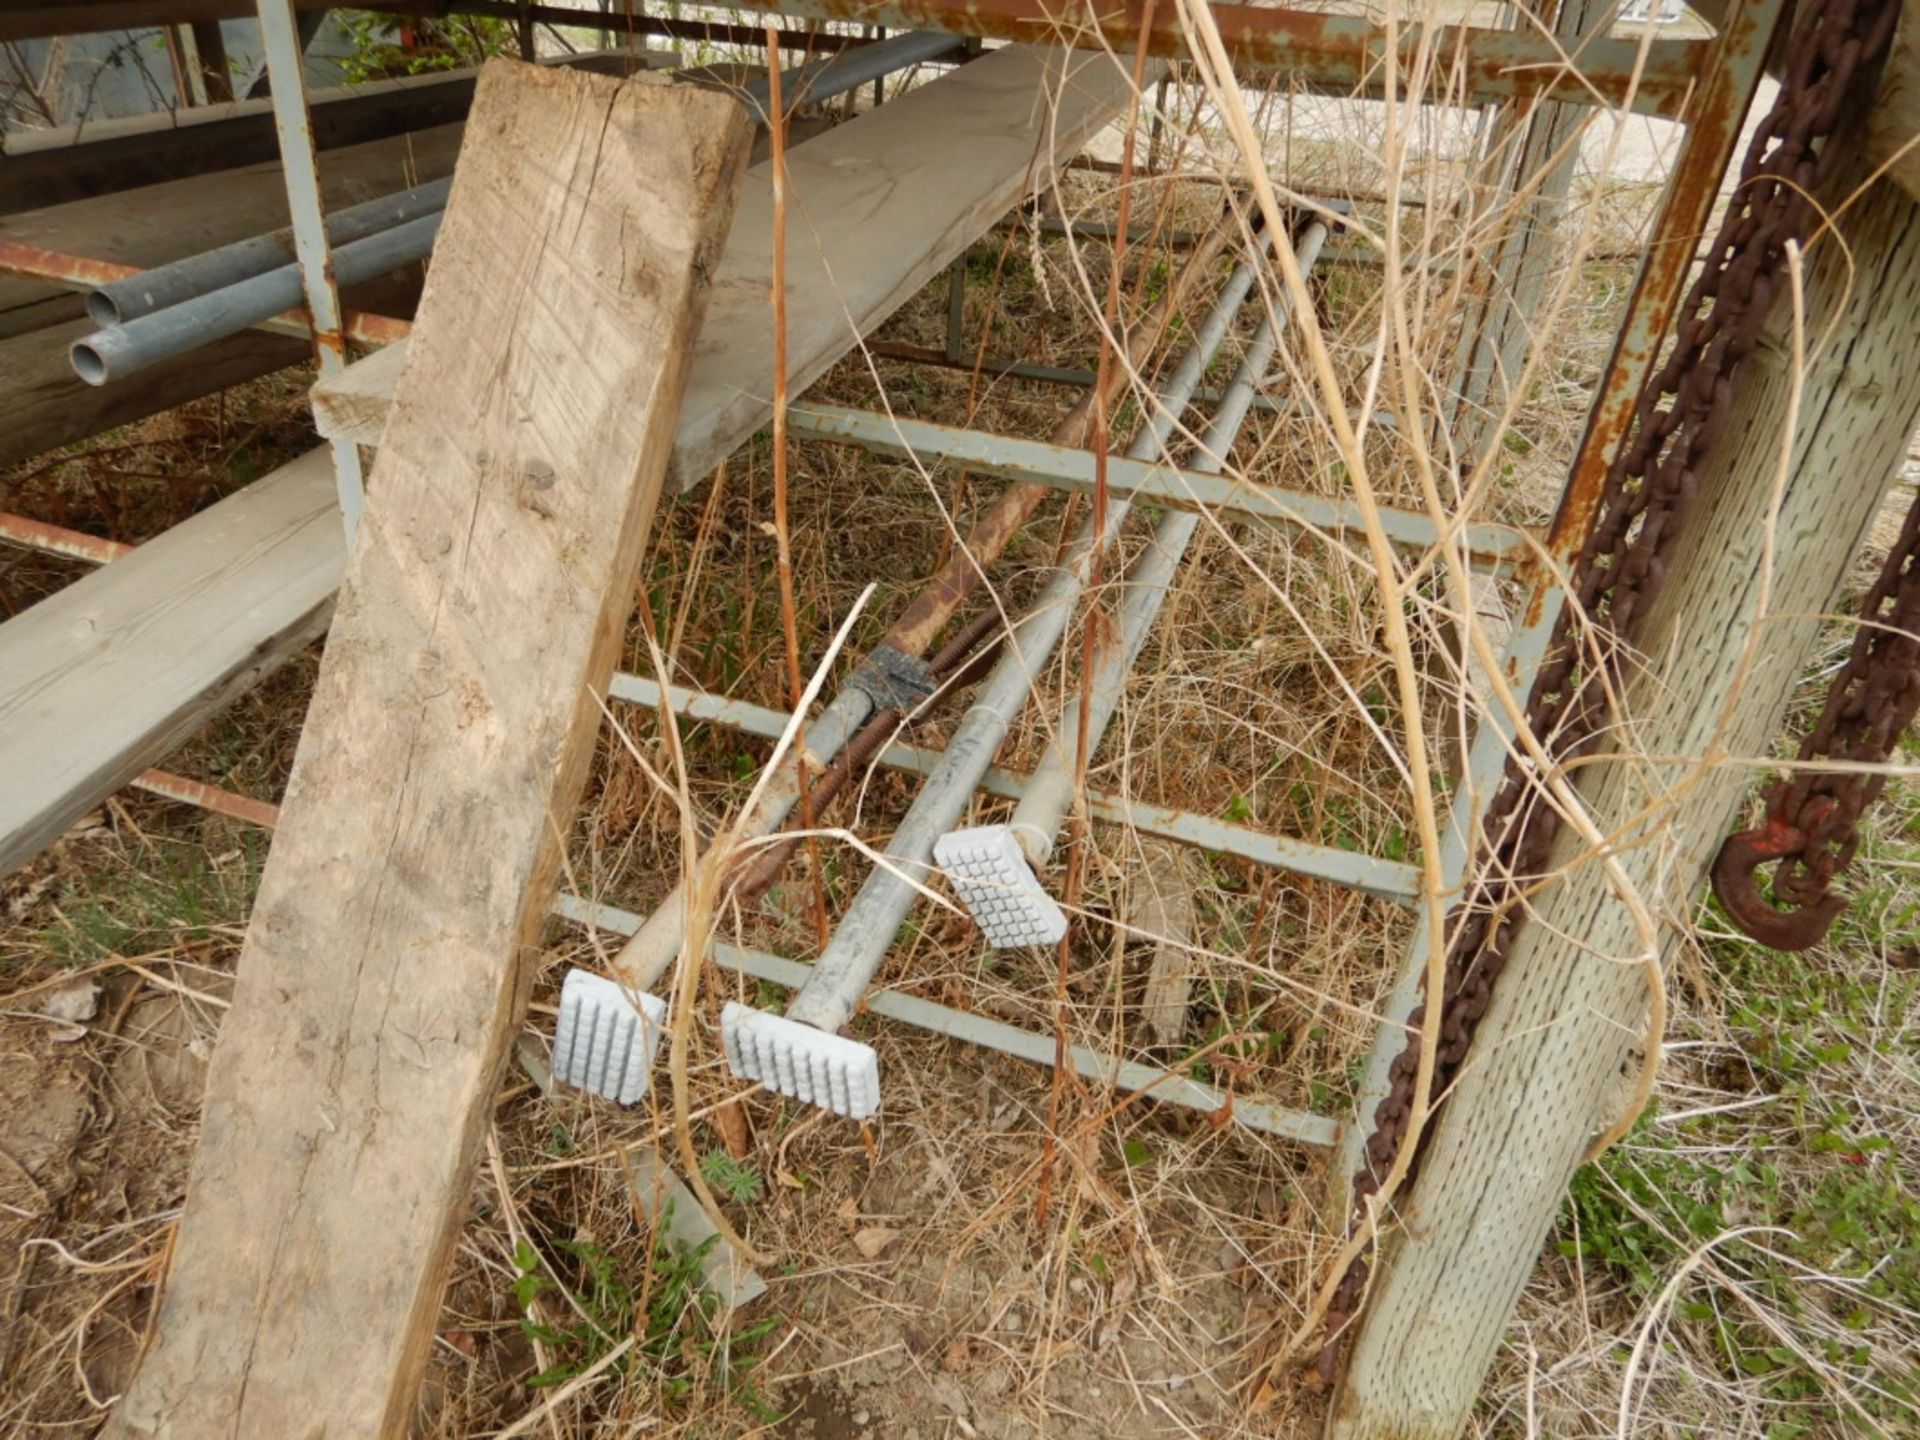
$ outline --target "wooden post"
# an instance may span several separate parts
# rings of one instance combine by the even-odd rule
[[[1781,425],[1789,395],[1790,315],[1780,304],[1739,385],[1732,418],[1700,478],[1700,497],[1668,566],[1669,580],[1642,633],[1646,665],[1627,690],[1635,750],[1654,757],[1765,755],[1817,630],[1816,616],[1829,608],[1920,417],[1920,206],[1897,186],[1881,182],[1840,219],[1852,264],[1830,236],[1807,256],[1807,334],[1827,341],[1810,360],[1778,517],[1767,618],[1759,616],[1765,519],[1782,466]],[[1480,1385],[1585,1147],[1611,1123],[1646,1022],[1648,990],[1631,916],[1569,830],[1554,854],[1562,875],[1535,898],[1464,1074],[1441,1116],[1418,1178],[1383,1253],[1328,1428],[1340,1440],[1451,1440],[1464,1430]],[[1663,953],[1670,953],[1697,903],[1708,865],[1756,774],[1749,765],[1601,760],[1578,771],[1579,789],[1663,928]],[[1826,199],[1846,196],[1866,171],[1852,165]]]
[[[496,61],[483,72],[421,311],[256,904],[207,1087],[201,1137],[152,1347],[106,1433],[125,1436],[405,1436],[508,1044],[523,1024],[528,957],[544,924],[669,453],[702,291],[723,241],[750,137],[745,113],[729,96],[640,77],[625,81]]]

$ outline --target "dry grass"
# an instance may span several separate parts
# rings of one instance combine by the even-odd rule
[[[724,999],[781,1004],[781,994],[703,966],[692,1033],[688,1115],[705,1178],[756,1253],[770,1293],[737,1317],[701,1305],[681,1259],[650,1235],[628,1163],[637,1146],[674,1147],[669,1094],[625,1112],[515,1072],[502,1096],[456,1260],[418,1423],[425,1436],[748,1434],[784,1415],[783,1434],[1137,1436],[1308,1433],[1321,1403],[1289,1384],[1267,1414],[1247,1415],[1248,1381],[1306,1310],[1337,1241],[1324,1155],[1077,1082],[1066,1086],[1047,1218],[1033,1212],[1050,1096],[1039,1070],[863,1015],[852,1029],[880,1052],[885,1119],[865,1131],[730,1080],[714,1039]],[[1785,965],[1704,917],[1679,972],[1656,1113],[1577,1183],[1474,1418],[1482,1434],[1613,1435],[1625,1395],[1631,1433],[1778,1436],[1909,1431],[1920,1320],[1920,1210],[1910,1158],[1920,1094],[1913,998],[1920,897],[1920,798],[1905,784],[1878,823],[1847,930],[1806,965]],[[0,1255],[0,1305],[14,1304],[0,1406],[6,1434],[84,1431],[130,1374],[183,1190],[199,1085],[265,845],[257,831],[128,793],[7,884],[0,927],[0,1105],[35,1115],[45,1149],[0,1157],[0,1230],[30,1258],[23,1272]],[[1391,859],[1419,858],[1401,751],[1396,658],[1418,670],[1417,722],[1442,756],[1467,715],[1443,573],[1415,590],[1404,656],[1382,637],[1379,574],[1357,533],[1334,542],[1229,523],[1202,530],[1088,776],[1100,789]],[[1176,1044],[1147,1030],[1139,1010],[1154,946],[1127,931],[1168,857],[1132,830],[1097,825],[1088,840],[1065,1015],[1073,1041],[1157,1061],[1280,1104],[1342,1115],[1416,916],[1410,909],[1215,854],[1187,860],[1193,985]],[[1313,276],[1316,310],[1344,393],[1400,409],[1402,395],[1372,374],[1393,304],[1414,316],[1408,366],[1445,377],[1474,269],[1511,213],[1445,210],[1469,179],[1436,132],[1398,156],[1371,121],[1329,131],[1325,107],[1267,97],[1255,116],[1297,190],[1408,193],[1398,268],[1350,255]],[[804,443],[789,452],[795,631],[809,667],[867,586],[877,586],[838,669],[873,643],[998,484]],[[663,507],[643,585],[676,679],[778,709],[788,700],[766,437],[755,438],[708,489]],[[271,385],[159,419],[7,478],[5,508],[134,541],[246,479],[231,457],[299,444],[296,396]],[[568,854],[574,889],[644,914],[680,876],[689,814],[705,846],[742,804],[771,746],[712,726],[682,727],[688,793],[671,796],[646,777],[675,768],[654,716],[620,711],[633,750],[608,734]],[[1471,504],[1475,517],[1538,524],[1551,512],[1633,265],[1603,258],[1577,268],[1539,347],[1540,362]],[[1090,367],[1110,252],[1027,230],[972,254],[966,335],[989,356]],[[923,903],[888,957],[883,983],[1045,1033],[1054,1025],[1052,957],[986,952],[970,923]],[[1072,398],[1070,391],[854,355],[812,394],[1040,439]],[[195,739],[175,768],[264,797],[283,785],[312,666],[291,665]],[[831,842],[718,930],[739,944],[810,959],[814,883],[838,914],[869,869],[853,845]],[[1204,178],[1141,182],[1134,217],[1167,233],[1213,214],[1236,159],[1212,112],[1175,89],[1162,152]],[[1303,413],[1255,414],[1230,459],[1246,479],[1331,496],[1347,494],[1352,469],[1314,403]],[[1053,500],[1013,544],[978,600],[1017,615],[1055,556],[1069,506]],[[1570,223],[1601,253],[1630,244],[1649,211],[1645,187],[1581,184]],[[602,964],[618,937],[556,922],[547,935],[531,1028],[537,1053],[566,966]],[[822,822],[881,845],[915,790],[876,768]],[[1014,768],[1038,761],[1073,683],[1072,643],[999,757]],[[1383,503],[1420,508],[1420,470],[1399,432],[1372,429],[1362,459]],[[105,984],[100,1012],[74,1040],[33,1012],[74,976]],[[0,600],[19,609],[77,572],[34,558],[0,572]],[[1130,315],[1153,298],[1177,257],[1145,242],[1121,275]],[[892,341],[944,343],[944,281],[887,326]],[[1113,178],[1074,172],[1058,196],[1070,216],[1111,217]],[[1264,389],[1279,401],[1316,394],[1292,345]],[[938,745],[963,707],[953,703],[913,728],[916,742]],[[1446,502],[1462,505],[1459,465],[1440,456]],[[1356,213],[1377,234],[1388,210],[1362,197]],[[636,626],[625,668],[653,669]]]

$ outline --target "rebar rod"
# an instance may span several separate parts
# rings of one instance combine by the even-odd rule
[[[847,1022],[887,952],[919,891],[909,875],[925,874],[934,843],[960,816],[1064,633],[1096,557],[1115,541],[1131,508],[1126,500],[1111,504],[1097,533],[1092,515],[1082,524],[1042,598],[1008,639],[1002,655],[945,747],[940,765],[925,784],[829,942],[811,978],[786,1010],[786,1017],[832,1034]],[[1255,265],[1245,260],[1236,269],[1158,397],[1158,402],[1127,453],[1146,462],[1160,458],[1181,414],[1255,282]]]
[[[88,315],[102,326],[122,324],[295,263],[292,227],[282,227],[101,285],[86,299]],[[451,182],[450,177],[338,210],[327,217],[325,228],[329,244],[340,247],[445,208]]]
[[[922,655],[1050,490],[1037,482],[1009,485],[971,528],[967,538],[889,628],[879,647],[910,657]],[[641,991],[651,988],[678,954],[684,934],[687,879],[685,875],[612,961],[611,972],[623,983]],[[1153,306],[1128,343],[1130,367],[1143,365],[1157,336],[1239,232],[1237,223],[1223,219],[1177,274],[1165,295]],[[807,763],[820,767],[830,762],[880,707],[872,693],[849,683],[807,724]],[[801,756],[790,756],[767,785],[756,807],[735,826],[742,840],[757,840],[777,832],[798,803]],[[1092,413],[1092,393],[1078,401],[1053,431],[1055,444],[1084,444]],[[1112,395],[1127,378],[1129,367],[1115,367]]]
[[[1081,679],[1091,698],[1085,721],[1087,758],[1095,753],[1118,705],[1125,682],[1169,592],[1176,572],[1203,518],[1199,512],[1170,509],[1126,577],[1117,644],[1103,645],[1091,673]],[[1073,800],[1079,756],[1080,696],[1068,696],[1049,745],[1008,825],[1037,874],[1048,862]],[[1274,302],[1274,313],[1263,319],[1223,397],[1188,469],[1203,474],[1218,474],[1250,408],[1256,390],[1277,348],[1274,319],[1285,320],[1291,302],[1284,292]],[[1327,236],[1326,226],[1313,221],[1295,243],[1295,256],[1303,274],[1312,270]]]
[[[90,385],[104,385],[152,365],[230,336],[304,302],[300,266],[291,263],[120,325],[107,327],[75,342],[70,353],[75,372]],[[360,284],[423,258],[431,249],[443,213],[434,211],[333,250],[333,273],[339,288]]]

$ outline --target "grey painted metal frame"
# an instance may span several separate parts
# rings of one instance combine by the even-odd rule
[[[954,826],[1066,630],[1095,560],[1117,539],[1131,506],[1117,498],[1102,517],[1088,516],[1037,602],[1006,639],[998,662],[973,694],[971,706],[956,726],[935,772],[930,775],[828,941],[811,980],[790,1003],[785,1017],[832,1035],[844,1024],[868,986],[919,892],[911,876],[926,873],[935,842]],[[1227,329],[1254,286],[1254,267],[1243,260],[1225,286],[1167,381],[1128,453],[1137,460],[1159,456]]]
[[[1312,878],[1322,879],[1403,905],[1410,905],[1419,890],[1419,871],[1412,865],[1269,833],[1190,812],[1150,804],[1119,794],[1090,788],[1087,795],[1089,813],[1095,821],[1133,828],[1140,833]],[[677,717],[715,724],[770,740],[786,732],[788,714],[741,700],[715,696],[676,685],[666,688],[665,697]],[[894,741],[879,752],[876,762],[889,768],[927,777],[940,765],[943,750]],[[623,672],[613,676],[608,698],[655,709],[662,705],[663,691],[653,679]],[[1031,777],[997,766],[988,766],[978,787],[987,794],[1018,801]],[[815,725],[806,731],[810,750],[815,747]]]
[[[334,281],[304,77],[304,47],[291,0],[256,0],[297,257],[312,328],[317,366],[323,379],[344,371],[347,361],[341,305]],[[358,447],[348,440],[334,440],[331,449],[343,521],[350,547],[364,504],[364,474]]]
[[[1119,644],[1104,644],[1081,685],[1090,702],[1083,716],[1079,694],[1066,697],[1041,761],[1007,825],[1037,872],[1048,863],[1073,803],[1077,768],[1096,754],[1119,703],[1125,682],[1145,643],[1202,519],[1192,509],[1170,509],[1127,574],[1119,620]],[[1264,315],[1200,442],[1193,470],[1196,479],[1218,475],[1247,415],[1257,385],[1264,376],[1277,348],[1275,321],[1285,322],[1290,306],[1284,293],[1270,314]],[[1294,245],[1300,271],[1310,274],[1328,234],[1325,224],[1310,222]]]
[[[1323,1148],[1334,1146],[1340,1126],[1332,1119],[1225,1092],[1169,1070],[1108,1055],[1084,1046],[1069,1046],[1069,1059],[1074,1071],[1090,1081],[1204,1113],[1216,1114],[1224,1110],[1234,1122],[1247,1128]],[[1055,1038],[884,987],[866,994],[864,1008],[888,1019],[1051,1068],[1055,1060]],[[717,941],[712,952],[719,967],[795,990],[803,988],[814,975],[814,966]],[[631,911],[564,893],[557,897],[553,913],[568,920],[630,936],[640,928],[641,917]]]
[[[855,444],[875,453],[922,461],[946,461],[975,474],[1042,483],[1065,490],[1091,492],[1095,484],[1094,458],[1089,451],[846,407],[803,402],[789,409],[788,432],[798,438]],[[1337,544],[1344,535],[1365,533],[1358,505],[1290,490],[1257,486],[1200,469],[1109,456],[1107,470],[1109,493],[1136,502],[1216,512],[1225,517],[1300,528]],[[1526,535],[1509,527],[1481,524],[1468,527],[1463,536],[1476,563],[1505,566],[1521,563],[1531,551]],[[1438,543],[1439,533],[1428,516],[1414,511],[1385,509],[1381,520],[1392,542],[1422,552]]]

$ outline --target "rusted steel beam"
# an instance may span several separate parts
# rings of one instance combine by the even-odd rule
[[[131,783],[132,787],[245,822],[271,829],[279,819],[279,806],[166,771],[151,768],[140,773]]]
[[[1440,84],[1456,87],[1429,98],[1463,104],[1547,95],[1566,102],[1618,106],[1631,94],[1636,112],[1678,116],[1708,47],[1700,40],[1653,39],[1642,58],[1639,42],[1597,36],[1570,61],[1552,39],[1529,31],[1457,26],[1434,27],[1412,22],[1399,26],[1396,47],[1404,66],[1424,44],[1431,47]],[[1119,55],[1132,54],[1140,42],[1142,9],[1134,4],[1079,0],[764,0],[769,8],[791,16],[910,29],[936,29],[1013,41],[1104,47]],[[1269,75],[1331,94],[1380,94],[1389,42],[1387,27],[1353,16],[1241,4],[1213,4],[1210,10],[1238,70],[1251,75]],[[1177,59],[1189,54],[1185,30],[1173,6],[1156,8],[1145,40],[1148,54]]]
[[[61,0],[57,3],[30,3],[0,6],[0,41],[250,17],[256,14],[252,0]],[[532,23],[572,26],[655,37],[696,39],[761,48],[765,45],[765,29],[746,25],[548,5],[535,4],[524,7]],[[507,0],[375,0],[358,8],[433,19],[462,14],[517,19],[523,7]],[[858,36],[782,31],[782,49],[828,51],[859,42]],[[294,0],[293,8],[300,12],[337,8],[333,0]]]
[[[1664,346],[1735,149],[1781,7],[1779,0],[1730,0],[1710,50],[1700,93],[1689,109],[1690,124],[1665,192],[1665,197],[1551,531],[1549,551],[1563,563],[1577,552],[1593,525],[1610,470],[1642,392]]]
[[[0,272],[46,280],[84,293],[111,282],[141,274],[140,267],[50,250],[0,238]],[[359,344],[385,345],[406,337],[411,331],[410,321],[366,312],[345,311],[342,318],[345,338]],[[257,327],[304,337],[311,333],[305,311],[290,310]]]
[[[107,563],[129,552],[134,547],[16,514],[0,512],[0,540],[26,548],[95,564]]]
[[[1706,46],[1699,40],[1657,39],[1649,44],[1636,88],[1631,82],[1640,58],[1638,42],[1601,37],[1588,43],[1570,65],[1550,39],[1527,31],[1408,23],[1399,28],[1398,50],[1405,58],[1430,41],[1437,60],[1436,75],[1458,76],[1461,89],[1439,98],[1466,104],[1551,93],[1556,100],[1617,106],[1632,88],[1636,112],[1670,116],[1679,114]],[[766,0],[765,9],[804,19],[875,25],[891,30],[929,29],[1016,41],[1105,47],[1120,55],[1134,52],[1140,32],[1140,7],[1106,0]],[[1387,28],[1357,17],[1242,4],[1215,4],[1211,11],[1238,69],[1250,75],[1273,75],[1325,93],[1378,94],[1382,85]],[[130,0],[82,0],[66,4],[32,4],[0,10],[0,40],[253,13],[244,0],[172,0],[168,3],[134,3]],[[584,26],[759,46],[765,33],[740,25],[532,5],[526,11],[535,22]],[[376,0],[366,8],[415,15],[471,14],[517,18],[522,7],[499,0]],[[1188,54],[1184,29],[1172,7],[1160,7],[1150,25],[1147,52],[1167,59]],[[781,38],[783,47],[827,49],[857,41],[855,36],[795,33]],[[295,0],[295,9],[325,8],[324,0]]]

